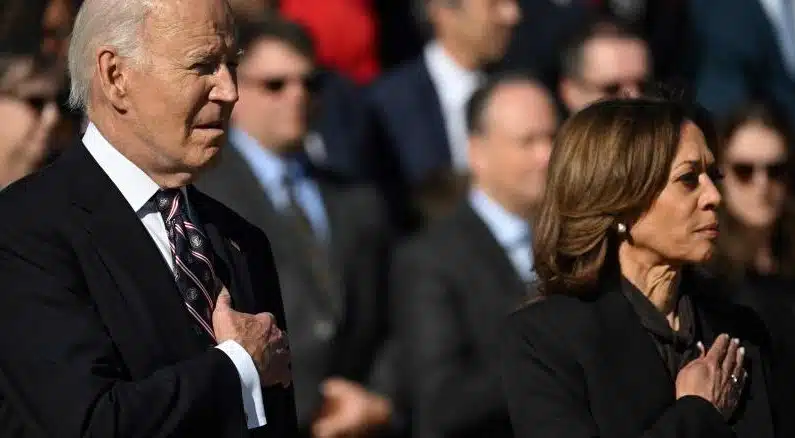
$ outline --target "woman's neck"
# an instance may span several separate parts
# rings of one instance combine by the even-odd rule
[[[675,315],[677,296],[678,283],[680,279],[680,267],[665,262],[658,257],[652,255],[647,251],[633,247],[624,241],[619,247],[619,262],[622,275],[648,298],[653,305],[662,313],[673,327],[676,320]]]
[[[774,273],[777,268],[772,246],[771,246],[773,230],[769,227],[763,228],[750,228],[746,230],[746,237],[745,241],[747,245],[755,245],[749,249],[752,256],[751,261],[755,270],[761,274],[767,274]]]

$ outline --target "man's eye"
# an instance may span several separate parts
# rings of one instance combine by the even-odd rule
[[[203,75],[206,74],[211,74],[215,72],[217,68],[217,64],[214,62],[201,62],[193,65],[192,69]]]

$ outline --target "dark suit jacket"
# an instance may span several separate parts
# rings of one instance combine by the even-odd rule
[[[674,377],[668,372],[651,336],[646,332],[633,308],[621,291],[618,274],[610,275],[592,292],[580,298],[560,295],[540,299],[511,315],[501,341],[502,347],[503,384],[517,436],[535,436],[569,438],[602,437],[670,437],[687,438],[754,437],[765,438],[774,436],[768,384],[770,371],[767,361],[770,346],[769,337],[757,316],[747,308],[731,306],[714,282],[688,271],[681,284],[693,299],[702,340],[708,349],[721,332],[739,338],[746,349],[745,366],[749,376],[738,408],[728,424],[710,403],[699,397],[675,398]]]
[[[400,345],[406,373],[403,380],[409,388],[414,420],[411,428],[421,437],[512,437],[507,409],[501,393],[498,368],[495,360],[496,342],[502,322],[507,314],[518,306],[526,295],[526,288],[504,251],[485,224],[467,202],[463,202],[452,216],[433,225],[413,241],[401,248],[395,260],[392,281]]]
[[[412,230],[421,225],[428,216],[434,216],[434,210],[449,211],[463,191],[463,186],[453,177],[449,140],[447,136],[443,111],[424,59],[422,55],[380,78],[370,89],[369,102],[371,109],[371,145],[364,159],[367,164],[371,179],[375,181],[388,200],[392,215],[401,228]]]
[[[752,99],[770,99],[785,107],[789,114],[791,123],[795,123],[795,78],[786,70],[774,30],[759,0],[692,0],[689,4],[692,25],[694,29],[694,40],[698,48],[696,76],[696,86],[699,102],[720,118],[735,110],[741,105]]]
[[[191,325],[170,270],[140,220],[116,187],[81,144],[70,149],[50,167],[5,189],[0,195],[0,280],[4,287],[0,299],[0,392],[0,436],[34,437],[123,436],[130,437],[201,436],[248,437],[238,374],[231,360],[222,351],[208,347]],[[230,290],[235,309],[250,313],[269,311],[276,315],[280,328],[285,326],[282,302],[269,242],[263,233],[217,202],[190,187],[188,197],[212,243],[218,275]],[[263,389],[267,425],[259,432],[264,436],[291,436],[296,430],[292,389]]]
[[[724,277],[727,281],[726,288],[735,291],[734,301],[755,309],[763,319],[771,335],[773,342],[771,365],[772,373],[771,397],[774,401],[775,422],[778,436],[786,437],[795,436],[795,417],[791,414],[795,406],[795,375],[792,370],[795,359],[795,341],[792,336],[795,331],[795,297],[792,292],[795,285],[795,279],[777,275],[762,275],[750,272],[737,276],[735,271],[734,275]]]
[[[368,110],[364,93],[356,84],[336,72],[329,70],[321,70],[318,75],[321,87],[317,101],[317,107],[313,119],[313,128],[321,135],[325,148],[325,157],[321,160],[313,160],[313,165],[344,178],[357,181],[367,178],[366,165],[362,161],[369,140]]]
[[[197,185],[222,201],[268,233],[272,240],[274,255],[282,288],[290,333],[294,377],[300,424],[302,428],[308,427],[321,400],[318,387],[327,376],[339,376],[362,383],[373,383],[380,389],[381,382],[369,382],[370,374],[376,372],[374,362],[383,342],[386,328],[386,291],[385,282],[390,235],[383,209],[373,191],[362,188],[347,189],[324,181],[319,183],[329,222],[332,267],[341,285],[340,293],[331,298],[344,310],[341,314],[334,314],[328,295],[314,281],[308,260],[297,244],[299,237],[270,202],[248,165],[233,147],[227,147],[222,153],[222,159],[218,167],[206,173]],[[333,333],[327,330],[333,326]]]

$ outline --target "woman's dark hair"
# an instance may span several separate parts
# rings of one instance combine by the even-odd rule
[[[619,221],[631,221],[648,209],[666,185],[673,161],[678,151],[682,126],[687,120],[695,123],[704,133],[708,146],[717,144],[717,134],[705,110],[678,99],[647,97],[635,99],[622,98],[600,101],[575,114],[564,123],[557,135],[548,169],[547,188],[535,226],[534,256],[539,292],[544,295],[557,294],[583,294],[598,282],[607,258],[616,258],[616,226]]]
[[[777,274],[791,277],[795,276],[795,199],[793,195],[795,169],[791,150],[795,144],[795,138],[785,111],[774,103],[757,101],[744,105],[737,111],[729,116],[721,126],[721,134],[722,140],[715,151],[716,161],[721,164],[725,163],[727,150],[732,138],[740,128],[753,124],[758,124],[776,132],[785,141],[787,159],[787,194],[780,217],[776,220],[771,238],[773,254]],[[717,242],[718,250],[711,264],[716,271],[735,280],[749,272],[754,270],[754,254],[747,249],[757,246],[749,244],[750,237],[746,227],[724,207],[719,210],[722,230]]]

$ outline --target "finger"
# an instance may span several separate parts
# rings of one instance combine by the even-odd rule
[[[733,375],[737,377],[734,373],[735,371],[737,360],[737,352],[740,347],[740,341],[736,338],[732,338],[729,343],[725,356],[721,365],[724,377],[728,378],[728,376]]]
[[[719,365],[723,363],[730,341],[730,337],[726,334],[720,334],[716,339],[706,354],[706,358],[714,363]]]
[[[342,427],[341,415],[328,415],[316,421],[313,427],[313,432],[316,438],[329,438],[337,436],[341,433]]]
[[[735,361],[734,366],[731,371],[731,375],[735,376],[738,380],[738,384],[742,382],[742,377],[746,374],[744,370],[745,348],[741,346],[735,351]]]
[[[274,327],[276,326],[275,322],[275,318],[273,314],[268,312],[264,312],[254,315],[256,319],[268,325],[268,326],[272,326]]]
[[[217,298],[216,303],[216,308],[220,308],[227,309],[231,308],[231,296],[225,286],[223,286]]]

